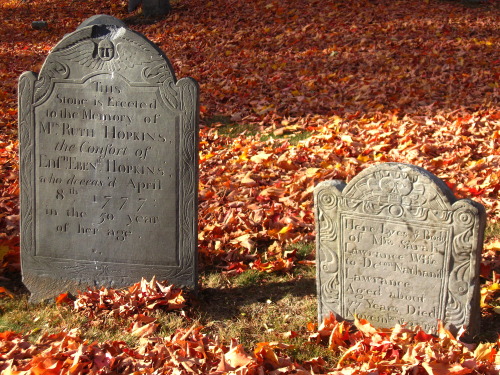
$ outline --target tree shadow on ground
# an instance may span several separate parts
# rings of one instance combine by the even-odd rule
[[[207,288],[200,290],[195,300],[194,307],[206,314],[208,319],[213,320],[230,320],[240,315],[244,306],[257,303],[267,304],[268,301],[277,302],[287,296],[301,297],[316,296],[316,287],[314,278],[301,278],[301,279],[284,282],[273,282],[241,287],[234,287],[222,289],[214,288]]]
[[[201,290],[195,299],[194,308],[206,314],[206,319],[213,321],[228,321],[229,325],[231,320],[238,319],[242,313],[245,306],[252,304],[261,304],[264,306],[270,302],[275,303],[288,296],[299,297],[316,297],[316,282],[315,278],[302,278],[302,279],[283,282],[274,282],[257,285],[219,289],[220,288],[206,288]],[[500,333],[500,320],[495,313],[487,311],[483,311],[481,318],[481,327],[480,334],[476,338],[465,340],[468,342],[496,342]]]

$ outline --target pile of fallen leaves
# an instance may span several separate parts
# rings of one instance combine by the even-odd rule
[[[398,325],[391,329],[376,329],[367,321],[363,319],[356,319],[354,323],[356,329],[353,333],[353,327],[351,323],[337,321],[334,316],[330,314],[310,339],[327,344],[328,348],[341,355],[337,365],[341,374],[389,374],[396,373],[437,375],[438,374],[468,374],[472,373],[489,374],[497,374],[500,369],[500,339],[495,343],[484,343],[476,346],[464,343],[458,340],[439,323],[437,336],[429,335],[419,328],[409,329]]]
[[[109,316],[122,320],[128,320],[132,322],[127,329],[132,335],[140,337],[151,334],[157,330],[156,318],[150,315],[153,310],[160,309],[164,311],[182,310],[186,305],[182,290],[164,281],[157,281],[154,276],[150,282],[143,279],[139,282],[127,288],[117,289],[111,288],[89,289],[84,292],[80,292],[74,301],[70,294],[66,293],[60,294],[56,299],[56,305],[70,305],[75,312],[90,318],[93,325],[103,323]]]
[[[154,277],[150,282],[144,279],[128,288],[118,289],[109,288],[93,289],[88,289],[86,292],[80,293],[74,302],[74,307],[75,311],[83,313],[85,316],[92,317],[105,314],[123,318],[130,317],[142,311],[149,311],[160,308],[166,311],[181,309],[185,306],[185,300],[182,294],[182,290],[173,286],[163,281],[157,281]],[[67,294],[62,294],[56,299],[56,303],[70,302]]]
[[[141,32],[166,52],[178,77],[191,76],[199,82],[201,90],[199,245],[202,260],[207,267],[216,264],[235,274],[249,268],[267,272],[289,270],[302,260],[286,252],[289,244],[314,241],[314,221],[312,213],[312,189],[318,182],[327,179],[349,180],[370,164],[394,161],[414,164],[429,170],[445,181],[458,197],[470,197],[486,205],[489,223],[500,220],[499,194],[500,190],[500,104],[498,57],[500,17],[494,4],[486,2],[477,7],[468,7],[458,2],[397,0],[351,1],[290,0],[285,3],[273,0],[223,0],[217,1],[185,0],[173,3],[172,14],[153,22],[126,13],[126,0],[79,2],[77,9],[65,0],[31,1],[5,0],[0,5],[4,26],[0,32],[0,50],[5,58],[0,63],[0,185],[0,254],[12,251],[7,265],[18,273],[18,240],[17,79],[24,70],[38,71],[50,50],[65,34],[73,31],[85,19],[97,13],[111,14],[126,21],[132,29]],[[242,134],[234,138],[223,136],[221,125],[241,126]],[[30,29],[35,16],[48,22],[49,28],[41,30]],[[305,137],[303,141],[293,142],[295,136]]]
[[[162,374],[318,374],[391,374],[396,373],[436,375],[441,374],[497,374],[500,369],[500,342],[480,344],[475,346],[460,342],[440,325],[437,337],[425,333],[418,328],[412,330],[399,326],[392,329],[377,330],[365,320],[356,320],[353,325],[346,322],[337,322],[334,316],[327,317],[317,331],[310,334],[310,345],[325,345],[340,356],[337,365],[329,364],[319,357],[299,364],[286,354],[292,346],[276,342],[263,342],[256,345],[251,354],[234,340],[228,346],[202,334],[202,327],[194,325],[189,329],[180,329],[168,337],[142,337],[137,347],[132,348],[123,342],[90,343],[81,339],[77,330],[42,336],[36,343],[31,343],[27,337],[13,332],[0,332],[0,369],[3,374]]]
[[[157,282],[154,277],[150,282],[144,280],[128,288],[91,290],[79,294],[73,303],[74,312],[93,318],[109,314],[136,322],[129,332],[141,338],[134,348],[122,341],[100,343],[83,340],[78,329],[52,334],[43,334],[34,344],[27,336],[9,331],[0,333],[0,371],[4,374],[167,374],[312,374],[390,374],[394,373],[435,375],[442,374],[497,374],[500,369],[500,339],[493,343],[467,344],[456,338],[439,323],[436,335],[427,334],[418,327],[411,329],[398,325],[391,329],[376,329],[366,320],[356,318],[354,322],[338,321],[333,314],[325,318],[319,327],[312,322],[301,332],[294,332],[295,337],[302,335],[308,339],[308,345],[320,345],[327,348],[339,359],[334,363],[327,363],[323,358],[314,358],[298,363],[286,353],[294,349],[293,345],[277,342],[261,342],[256,344],[254,350],[250,353],[234,339],[227,345],[202,333],[204,327],[194,324],[190,329],[179,329],[167,338],[153,335],[157,326],[147,314],[157,308],[172,310],[182,308],[185,301],[178,289],[164,282]],[[66,294],[56,298],[57,304],[73,304]]]
[[[306,123],[284,125],[277,130],[295,132],[299,129],[310,133],[307,138],[294,144],[287,139],[261,140],[261,133],[254,136],[244,135],[231,139],[220,135],[218,129],[203,129],[200,153],[200,183],[199,250],[206,264],[219,263],[229,272],[245,269],[241,262],[252,268],[262,270],[261,263],[267,264],[265,270],[277,270],[288,269],[298,261],[294,254],[286,253],[286,245],[314,241],[313,190],[319,182],[331,179],[349,180],[369,165],[382,162],[403,162],[420,166],[442,178],[458,197],[470,197],[486,206],[489,222],[499,221],[500,214],[500,111],[491,111],[463,117],[443,115],[433,117],[399,117],[395,115],[379,115],[372,118],[348,120],[337,117],[326,119],[320,117],[308,118]],[[263,128],[264,133],[272,132]]]

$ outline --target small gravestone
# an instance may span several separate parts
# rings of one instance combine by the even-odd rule
[[[439,318],[454,333],[462,324],[467,326],[471,335],[477,334],[479,326],[479,269],[486,212],[481,204],[465,199],[457,200],[447,186],[435,176],[419,167],[396,163],[386,163],[367,168],[346,185],[338,180],[320,183],[315,190],[315,207],[317,238],[317,280],[320,320],[331,311],[341,319],[353,320],[355,316],[366,319],[377,327],[392,327],[397,324],[407,323],[411,326],[420,326],[427,331],[435,332]]]
[[[33,301],[48,298],[67,290],[72,291],[89,286],[121,287],[155,275],[179,286],[196,287],[197,275],[198,87],[194,80],[186,78],[177,81],[169,61],[159,49],[142,35],[122,26],[120,21],[103,25],[105,19],[101,17],[67,35],[51,51],[39,73],[26,72],[19,78],[19,115],[21,198],[21,240],[23,281],[31,292]]]
[[[128,0],[128,11],[130,12],[134,11],[142,2],[142,12],[144,16],[149,17],[154,17],[166,15],[171,9],[169,0]]]

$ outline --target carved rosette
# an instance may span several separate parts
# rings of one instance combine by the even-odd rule
[[[71,279],[75,285],[93,285],[92,279],[102,280],[99,284],[121,286],[136,282],[138,273],[147,278],[155,275],[159,278],[168,279],[180,286],[197,287],[197,235],[198,135],[199,89],[195,80],[186,78],[176,81],[171,64],[161,50],[143,36],[126,28],[110,25],[94,25],[79,29],[63,38],[50,53],[38,75],[31,72],[24,73],[19,79],[19,114],[21,173],[21,229],[23,277],[33,295],[43,299],[45,291],[37,289],[41,278]],[[49,99],[57,84],[69,83],[82,86],[91,79],[99,76],[118,77],[130,86],[156,88],[158,100],[176,117],[179,134],[178,155],[179,210],[178,217],[178,244],[164,244],[164,246],[178,246],[178,266],[129,265],[100,262],[39,257],[36,253],[35,233],[35,167],[33,162],[35,130],[34,108],[41,105]]]
[[[343,193],[343,208],[370,215],[378,215],[399,220],[425,221],[429,220],[429,216],[443,220],[449,225],[452,218],[451,203],[454,199],[446,186],[434,176],[424,170],[420,174],[405,165],[400,164],[397,168],[394,163],[387,163],[391,168],[377,170],[370,172],[366,170],[354,178]],[[445,194],[441,193],[444,189],[448,190]]]

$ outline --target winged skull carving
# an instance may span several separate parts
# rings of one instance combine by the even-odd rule
[[[54,51],[54,54],[60,56],[64,59],[74,62],[93,70],[115,71],[119,71],[123,69],[129,69],[137,65],[165,63],[163,59],[158,53],[152,49],[148,48],[149,46],[135,42],[131,40],[125,40],[129,43],[116,43],[108,38],[100,40],[98,44],[92,40],[88,39],[81,40],[61,49]]]

